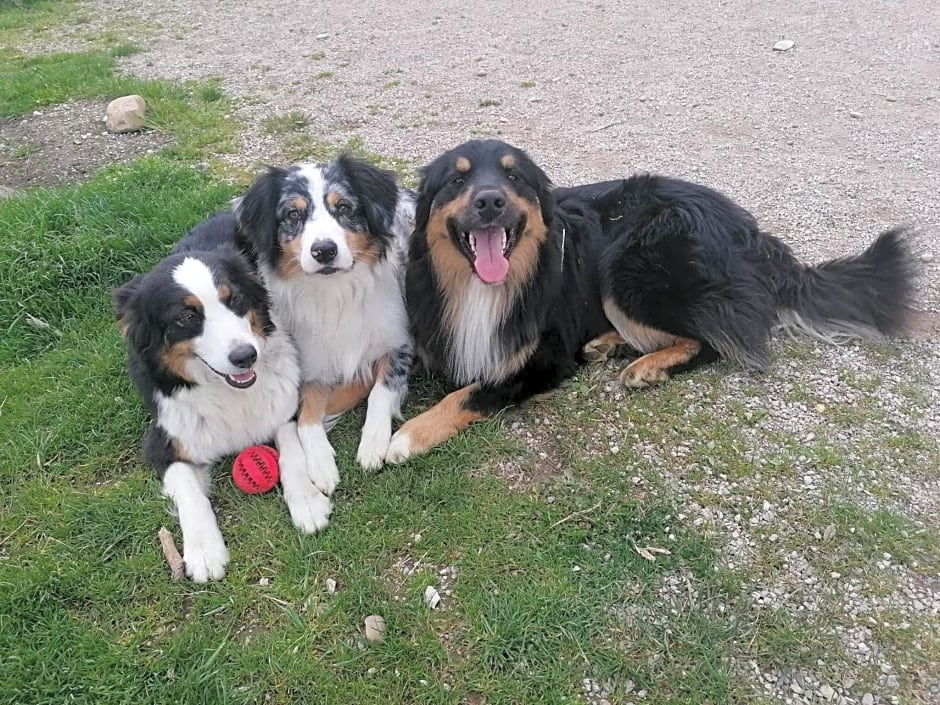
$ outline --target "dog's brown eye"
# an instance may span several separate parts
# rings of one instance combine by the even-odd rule
[[[512,181],[516,181],[518,177],[517,178],[516,174],[510,172],[506,175],[508,180]]]
[[[462,176],[458,176],[453,179],[452,183],[455,185],[460,185],[464,184],[465,180],[466,179]]]
[[[291,220],[299,220],[301,216],[301,212],[295,208],[287,211],[287,218]]]
[[[352,206],[348,202],[342,201],[336,205],[335,210],[337,214],[344,215],[349,215],[352,211]]]
[[[177,321],[178,325],[183,326],[187,326],[197,321],[199,316],[198,312],[191,308],[186,308],[181,313]]]

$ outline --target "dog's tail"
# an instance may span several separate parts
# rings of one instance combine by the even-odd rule
[[[800,265],[785,246],[774,238],[767,238],[768,262],[774,270],[769,273],[777,294],[779,326],[786,331],[808,334],[826,342],[839,344],[855,338],[875,339],[904,333],[913,296],[916,267],[903,230],[899,228],[884,232],[861,254],[809,266]]]

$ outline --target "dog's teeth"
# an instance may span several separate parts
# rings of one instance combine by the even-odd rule
[[[471,234],[467,232],[466,239],[469,247],[472,253],[476,254],[475,238],[473,238]]]
[[[507,237],[507,232],[509,231],[503,230],[501,240],[501,247],[504,252],[505,252],[508,238]]]

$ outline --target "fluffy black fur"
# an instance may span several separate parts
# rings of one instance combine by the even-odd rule
[[[900,228],[884,232],[861,254],[812,266],[802,265],[783,241],[762,232],[751,214],[720,193],[701,185],[661,176],[639,175],[630,178],[556,190],[560,203],[588,201],[600,218],[608,244],[599,262],[603,297],[612,297],[626,314],[645,326],[705,343],[694,363],[709,362],[719,355],[752,369],[762,369],[768,362],[767,344],[772,328],[779,323],[836,343],[848,337],[872,338],[902,333],[913,295],[914,263]]]
[[[847,334],[866,337],[899,333],[911,298],[914,266],[900,230],[887,231],[860,255],[809,267],[800,264],[784,242],[761,232],[753,216],[725,196],[703,186],[659,176],[644,176],[553,190],[547,176],[522,151],[497,140],[471,141],[438,157],[423,171],[407,273],[407,301],[418,352],[429,368],[457,386],[473,383],[461,407],[485,416],[553,387],[574,371],[586,342],[613,329],[602,304],[606,298],[635,323],[665,337],[689,339],[701,345],[690,358],[663,371],[671,374],[724,356],[752,369],[765,366],[771,326],[780,318],[830,340]],[[520,368],[507,375],[498,363],[472,379],[461,377],[456,361],[466,352],[459,349],[446,312],[466,291],[448,290],[444,283],[455,275],[435,264],[427,231],[433,214],[484,189],[517,195],[540,209],[548,232],[529,278],[513,286],[507,280],[490,286],[511,288],[512,305],[501,320],[494,320],[494,360],[503,361],[533,347]],[[472,269],[472,257],[459,232],[488,222],[462,226],[460,215],[447,218],[451,245],[468,260],[462,265]],[[462,156],[472,167],[465,173],[455,167]],[[513,168],[504,168],[504,155],[512,155]],[[509,243],[510,261],[518,243]],[[490,221],[503,225],[499,215]]]

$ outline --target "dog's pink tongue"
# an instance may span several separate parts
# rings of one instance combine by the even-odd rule
[[[505,279],[509,269],[509,262],[502,252],[504,229],[495,225],[484,229],[471,231],[470,236],[474,240],[475,252],[474,268],[479,277],[486,283],[497,283]]]

